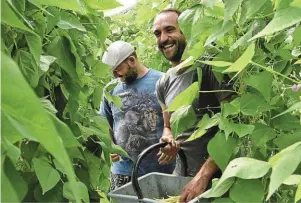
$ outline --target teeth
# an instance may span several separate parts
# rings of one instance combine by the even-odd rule
[[[172,44],[164,46],[164,49],[166,49],[171,47],[175,44]]]

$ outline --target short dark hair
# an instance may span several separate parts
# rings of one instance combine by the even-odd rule
[[[162,13],[173,12],[177,14],[179,16],[180,16],[182,12],[180,10],[173,8],[170,8],[162,10],[156,15],[158,15]]]

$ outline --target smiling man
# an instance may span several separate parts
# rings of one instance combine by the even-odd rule
[[[116,41],[109,46],[103,56],[102,61],[111,67],[111,70],[116,79],[117,85],[109,94],[121,97],[121,106],[119,109],[113,102],[109,102],[104,96],[100,110],[101,114],[106,117],[111,126],[113,136],[113,140],[115,144],[119,145],[128,153],[129,157],[125,157],[117,154],[111,154],[111,158],[113,162],[111,169],[111,190],[118,188],[131,180],[131,175],[133,164],[136,160],[138,155],[146,148],[151,145],[159,142],[160,137],[162,136],[163,124],[162,112],[155,95],[155,85],[162,74],[161,72],[148,68],[141,64],[136,55],[134,47],[130,44],[123,41]],[[173,169],[173,165],[168,165],[164,166],[159,164],[157,159],[155,151],[144,159],[139,169],[139,175],[143,175],[151,172],[172,173]]]
[[[172,71],[172,68],[180,64],[182,60],[182,56],[186,46],[186,39],[179,27],[178,22],[178,18],[182,12],[174,9],[168,9],[160,12],[155,18],[153,26],[153,30],[158,48],[167,60],[171,61],[172,67],[163,78],[162,76],[157,84],[156,91],[158,100],[162,108],[164,120],[164,130],[161,142],[174,143],[161,149],[161,153],[159,159],[159,164],[167,164],[174,160],[179,149],[179,144],[185,155],[188,168],[184,168],[184,164],[181,159],[177,156],[175,173],[179,175],[183,175],[187,173],[188,176],[195,176],[184,188],[180,197],[180,202],[187,202],[204,192],[213,176],[219,170],[213,159],[209,155],[207,149],[207,145],[210,140],[216,133],[218,129],[217,127],[210,128],[205,134],[199,138],[189,142],[183,142],[193,134],[195,130],[195,126],[185,131],[181,134],[177,136],[177,140],[175,143],[171,131],[170,118],[172,114],[165,111],[171,104],[175,97],[185,90],[193,83],[198,81],[197,69],[191,71],[187,71],[191,66],[183,68],[185,70],[180,73]],[[219,113],[220,102],[229,98],[230,94],[223,92],[212,93],[200,94],[198,99],[193,102],[193,108],[197,116],[199,121],[204,114]],[[208,91],[226,89],[230,89],[225,81],[219,84],[209,66],[200,64],[197,68],[201,68],[202,72],[202,79],[201,90]]]

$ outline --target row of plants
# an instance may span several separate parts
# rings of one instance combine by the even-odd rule
[[[41,0],[2,0],[1,5],[1,81],[2,88],[1,107],[1,120],[2,126],[1,135],[1,189],[1,202],[60,202],[67,201],[86,202],[95,201],[106,202],[110,184],[109,180],[111,163],[109,152],[124,153],[119,147],[112,144],[107,121],[98,114],[104,86],[112,79],[108,68],[99,60],[108,43],[107,38],[110,33],[109,24],[110,19],[104,17],[102,10],[114,8],[121,4],[113,0],[53,0],[49,1]]]

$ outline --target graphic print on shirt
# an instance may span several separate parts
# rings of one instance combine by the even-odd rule
[[[156,128],[158,119],[158,114],[154,106],[157,102],[155,95],[147,92],[138,92],[137,89],[128,89],[128,90],[119,94],[122,102],[121,109],[116,111],[116,117],[121,118],[118,127],[115,132],[115,137],[118,145],[119,145],[128,152],[130,156],[134,154],[134,157],[144,149],[149,146],[153,144],[158,142],[157,132]]]

